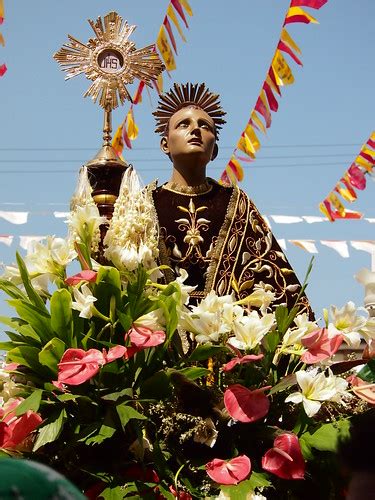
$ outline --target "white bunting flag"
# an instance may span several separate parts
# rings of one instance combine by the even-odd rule
[[[315,240],[288,240],[288,241],[296,246],[301,248],[306,251],[310,253],[318,253],[318,251],[315,244]]]
[[[322,240],[319,242],[323,245],[333,249],[334,250],[339,253],[340,256],[344,258],[348,258],[349,256],[349,251],[348,246],[346,241],[338,241],[326,240]]]
[[[20,236],[20,247],[26,250],[28,250],[29,246],[33,243],[36,242],[40,242],[47,238],[45,237],[47,236]]]
[[[278,215],[270,215],[270,216],[274,221],[275,223],[290,224],[302,222],[303,220],[302,218],[298,216]]]
[[[4,211],[0,211],[0,217],[11,223],[16,224],[23,224],[27,223],[28,217],[28,212],[16,212]]]
[[[12,235],[0,235],[0,243],[4,244],[9,247],[11,246],[14,238]]]

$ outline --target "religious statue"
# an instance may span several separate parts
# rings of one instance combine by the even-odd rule
[[[218,151],[217,143],[220,129],[225,122],[223,118],[225,114],[221,107],[218,95],[211,93],[205,85],[188,83],[184,85],[175,84],[171,90],[161,96],[155,115],[157,124],[156,132],[161,133],[161,148],[173,163],[171,178],[166,184],[154,187],[153,198],[160,230],[159,245],[160,263],[169,266],[165,272],[166,281],[170,281],[183,269],[189,274],[185,284],[196,286],[190,297],[200,300],[212,290],[221,295],[235,292],[238,298],[243,298],[258,288],[273,292],[275,296],[274,304],[286,304],[290,309],[295,303],[301,286],[294,272],[268,226],[254,204],[243,191],[236,186],[223,186],[205,175],[207,164],[216,158]],[[299,302],[300,310],[312,311],[304,294]]]

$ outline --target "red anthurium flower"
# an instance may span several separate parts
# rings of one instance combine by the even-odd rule
[[[264,417],[268,413],[270,404],[269,399],[264,395],[264,391],[270,388],[270,386],[255,390],[252,391],[245,387],[239,384],[235,384],[228,387],[224,394],[224,403],[228,412],[233,419],[246,423],[254,422]]]
[[[59,364],[58,381],[65,384],[75,385],[79,385],[90,379],[97,374],[101,366],[102,366],[106,363],[106,359],[102,352],[96,349],[91,349],[87,351],[80,349],[69,348],[64,353]]]
[[[14,411],[23,400],[21,397],[4,406],[2,410],[3,421],[0,424],[0,448],[10,449],[15,448],[23,442],[29,435],[32,432],[39,426],[42,421],[42,417],[37,413],[30,410],[21,416],[17,417]]]
[[[133,326],[125,335],[125,342],[130,338],[131,345],[125,349],[127,349],[127,351],[124,358],[128,359],[131,357],[137,352],[143,349],[159,345],[165,341],[166,336],[164,331],[154,331],[146,327],[137,327]]]
[[[97,276],[97,272],[92,270],[87,269],[89,270],[84,270],[80,272],[79,273],[65,279],[65,284],[72,286],[76,285],[83,281],[94,282],[96,281]]]
[[[361,399],[375,406],[375,385],[373,382],[372,384],[363,380],[359,377],[352,375],[346,379],[351,385],[354,393]]]
[[[263,354],[255,355],[249,354],[251,355],[246,355],[238,357],[235,357],[230,361],[221,367],[222,371],[229,371],[233,369],[236,365],[241,364],[245,364],[251,362],[257,361],[263,358]]]
[[[251,471],[251,463],[249,458],[245,455],[242,455],[227,461],[219,459],[215,459],[205,465],[207,474],[212,480],[219,484],[226,485],[234,485],[247,478]]]
[[[126,347],[120,345],[116,345],[116,346],[110,348],[107,355],[103,349],[103,355],[105,356],[106,362],[107,363],[109,363],[117,359],[121,358],[125,356],[127,351]]]
[[[274,447],[266,452],[262,459],[262,466],[265,470],[274,474],[283,479],[304,479],[305,463],[301,450],[298,438],[295,434],[289,433],[285,433],[278,436],[274,441]]]
[[[354,188],[355,187],[361,190],[365,189],[366,185],[366,179],[365,174],[360,167],[354,164],[352,164],[348,170],[348,173],[350,178],[350,182]]]
[[[339,334],[329,334],[328,329],[326,328],[321,328],[310,333],[303,337],[301,341],[304,347],[308,349],[301,357],[301,359],[304,363],[311,364],[321,361],[330,357],[336,353],[343,341],[343,335]]]

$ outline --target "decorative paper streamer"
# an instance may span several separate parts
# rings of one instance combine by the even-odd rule
[[[299,57],[301,50],[285,28],[286,24],[299,23],[317,23],[317,20],[301,7],[307,7],[319,10],[329,0],[291,0],[288,10],[285,16],[282,29],[273,58],[255,105],[250,114],[250,118],[243,132],[229,161],[221,175],[220,182],[224,184],[234,184],[243,179],[243,170],[240,162],[234,163],[233,159],[244,161],[243,157],[239,157],[237,153],[239,149],[254,161],[261,144],[255,133],[255,129],[265,133],[272,123],[272,112],[278,112],[278,102],[275,94],[281,95],[280,87],[293,84],[294,80],[293,73],[283,54],[287,54],[296,63],[302,66],[302,62]],[[232,165],[238,166],[235,170]]]
[[[44,236],[20,236],[20,241],[19,245],[22,249],[27,250],[32,243],[36,242],[40,242],[46,239],[48,237]]]
[[[177,56],[177,46],[176,39],[173,32],[171,21],[177,30],[182,40],[187,42],[178,20],[176,12],[187,28],[189,27],[185,13],[190,16],[194,15],[188,1],[189,0],[171,0],[168,5],[166,13],[162,24],[159,29],[156,41],[156,46],[165,65],[167,72],[177,69],[173,50]],[[132,148],[131,143],[138,135],[138,128],[134,120],[133,106],[142,102],[142,93],[145,87],[144,81],[141,81],[137,89],[133,98],[133,103],[123,122],[118,127],[112,141],[112,145],[120,158],[122,158],[122,153],[125,146],[130,149]],[[159,94],[163,91],[163,79],[161,74],[157,81],[153,81],[153,85]]]
[[[13,224],[23,224],[27,223],[28,217],[28,212],[16,212],[0,211],[0,217]]]
[[[346,241],[337,241],[325,240],[321,240],[320,242],[321,244],[333,249],[338,252],[341,257],[345,258],[349,258],[349,253],[348,246]]]
[[[347,210],[343,202],[338,196],[339,194],[344,201],[353,202],[358,198],[355,189],[363,191],[366,187],[366,175],[374,175],[375,155],[375,130],[363,145],[359,153],[356,158],[333,189],[324,200],[320,203],[319,208],[322,213],[326,216],[329,221],[333,222],[337,219],[362,218],[362,213]]]
[[[14,238],[12,235],[0,235],[0,243],[3,244],[4,244],[9,247],[11,246]]]
[[[297,246],[310,253],[318,253],[314,240],[287,240],[291,243],[296,246]]]
[[[279,215],[270,215],[270,216],[276,223],[291,224],[302,222],[303,220],[302,218],[297,216]]]

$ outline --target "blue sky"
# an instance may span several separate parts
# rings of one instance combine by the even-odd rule
[[[16,236],[12,247],[0,246],[0,262],[13,262],[20,235],[66,235],[66,226],[53,216],[53,211],[67,211],[80,165],[92,158],[101,145],[101,109],[82,96],[89,84],[82,76],[67,82],[52,56],[66,40],[68,32],[84,42],[93,34],[87,21],[114,9],[138,29],[132,36],[138,47],[154,43],[169,0],[108,1],[92,0],[61,1],[53,0],[4,0],[6,19],[1,29],[6,43],[5,48],[0,47],[0,63],[7,63],[8,71],[0,81],[1,104],[0,137],[0,211],[28,211],[30,216],[26,225],[14,225],[0,218],[0,234]],[[267,215],[320,215],[317,206],[344,173],[374,128],[374,67],[373,63],[375,2],[371,0],[331,0],[319,11],[308,11],[319,19],[320,25],[290,25],[288,30],[302,50],[303,68],[291,62],[296,82],[283,90],[278,112],[273,114],[273,123],[266,136],[261,136],[262,148],[255,163],[246,166],[245,179],[241,186],[255,202],[261,212]],[[209,166],[209,175],[217,179],[231,154],[255,103],[275,49],[289,0],[249,0],[217,1],[189,0],[195,15],[189,21],[186,44],[176,35],[178,47],[177,70],[172,72],[170,82],[206,82],[211,89],[221,94],[222,106],[227,112],[227,123],[220,136],[218,159]],[[375,226],[367,221],[343,221],[312,224],[278,224],[270,222],[277,238],[315,240],[318,251],[307,294],[318,317],[329,304],[343,305],[349,299],[361,306],[363,299],[363,289],[352,277],[361,267],[370,267],[370,255],[349,247],[350,257],[345,260],[333,250],[321,245],[320,240],[373,240]],[[160,151],[151,113],[156,104],[156,95],[152,92],[134,112],[140,133],[133,150],[125,153],[127,161],[132,162],[146,183],[157,177],[161,181],[167,180],[171,163]],[[367,188],[349,209],[362,211],[367,218],[375,217],[373,181],[369,180]],[[287,256],[302,280],[311,255],[287,242]],[[121,122],[127,110],[127,106],[114,111],[114,127]],[[8,311],[2,299],[0,306],[0,316]],[[166,76],[165,87],[170,86]]]

